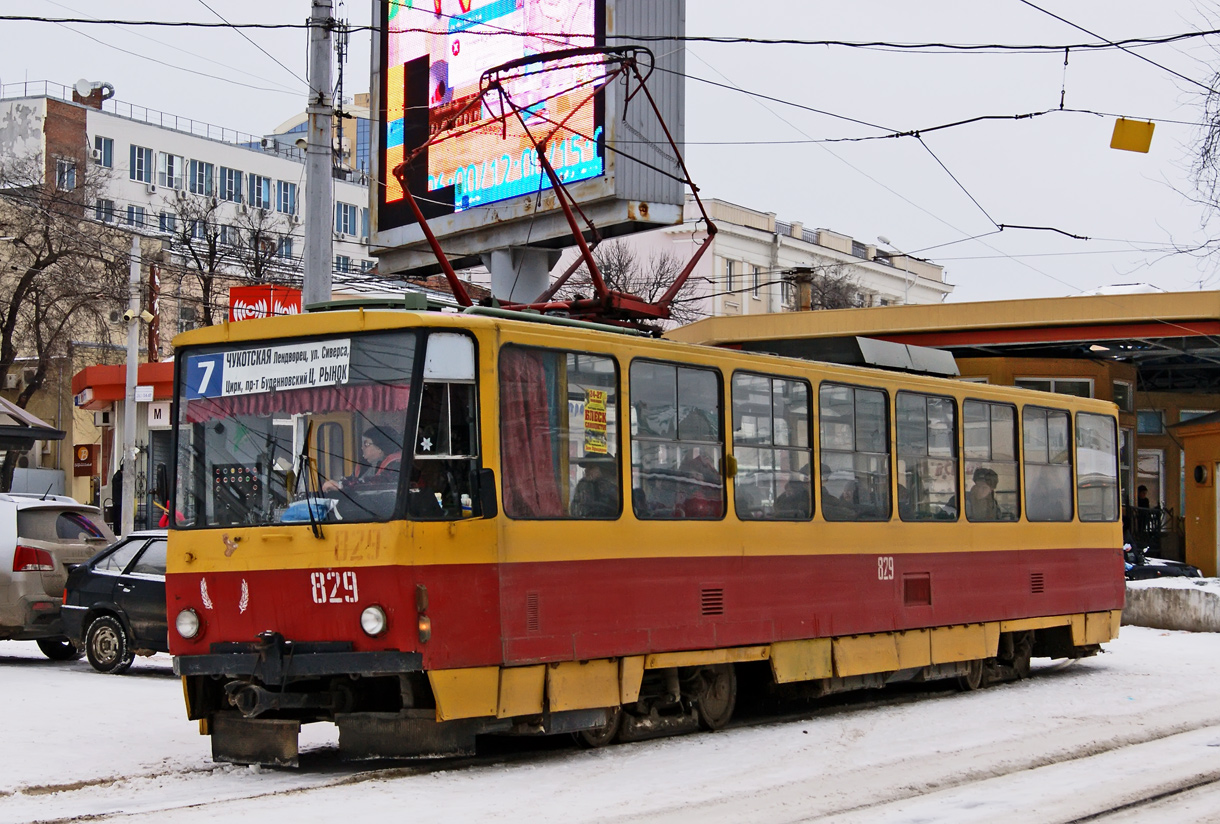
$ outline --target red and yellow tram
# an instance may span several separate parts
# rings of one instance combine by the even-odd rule
[[[1031,656],[1084,656],[1117,634],[1123,595],[1115,408],[1099,401],[674,343],[581,323],[479,309],[459,313],[348,310],[244,322],[191,331],[177,338],[175,507],[185,516],[171,534],[167,589],[171,648],[192,718],[212,737],[214,758],[240,762],[295,763],[300,723],[333,721],[346,758],[467,752],[478,735],[576,732],[590,745],[729,721],[740,670],[826,692],[914,679],[955,678],[964,688],[1027,674]]]

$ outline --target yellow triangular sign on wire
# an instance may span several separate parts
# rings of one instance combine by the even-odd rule
[[[1149,151],[1155,124],[1151,122],[1138,121],[1120,118],[1116,121],[1110,146],[1114,149],[1144,153],[1148,153]]]

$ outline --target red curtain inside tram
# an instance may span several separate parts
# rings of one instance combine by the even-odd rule
[[[353,385],[277,391],[227,397],[192,400],[187,402],[186,421],[192,424],[220,418],[247,416],[265,417],[275,414],[320,414],[338,412],[406,411],[411,387],[395,385]]]
[[[556,457],[553,438],[552,412],[546,371],[540,353],[509,347],[501,351],[500,366],[502,461],[504,508],[508,516],[524,518],[559,518],[565,515],[556,474]]]

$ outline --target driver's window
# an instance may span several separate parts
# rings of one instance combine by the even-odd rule
[[[407,511],[411,517],[419,519],[458,519],[472,515],[473,476],[478,468],[478,442],[474,344],[468,336],[450,333],[434,333],[429,337],[425,371],[425,383],[421,394],[419,418],[413,446],[414,458],[408,490]]]

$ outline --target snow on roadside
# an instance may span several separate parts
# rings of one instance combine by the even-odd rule
[[[1181,633],[1126,626],[1105,655],[1068,665],[1040,662],[1036,678],[968,694],[937,693],[912,702],[858,707],[791,720],[592,751],[552,750],[484,766],[426,772],[331,763],[313,771],[259,770],[211,764],[208,742],[184,716],[180,686],[165,655],[138,661],[129,676],[95,674],[84,661],[61,665],[44,659],[32,643],[0,642],[0,674],[7,699],[0,708],[0,820],[15,821],[129,813],[134,821],[209,821],[224,814],[328,822],[358,814],[396,812],[426,821],[486,819],[532,822],[665,820],[752,821],[795,820],[957,786],[966,777],[981,779],[1177,732],[1220,724],[1220,635]],[[333,726],[309,725],[302,733],[302,749],[326,752],[334,746]],[[32,792],[33,788],[69,787],[78,782],[97,782],[86,791]],[[334,784],[372,769],[368,779],[342,787]],[[968,786],[957,793],[956,803],[971,804]]]

